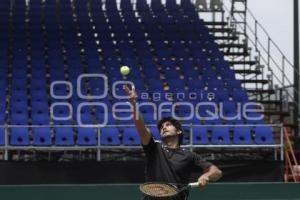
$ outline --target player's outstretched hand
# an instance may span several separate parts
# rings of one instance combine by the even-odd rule
[[[137,95],[134,87],[133,86],[131,90],[128,85],[124,85],[123,87],[126,92],[127,93],[129,102],[133,105],[136,103]]]

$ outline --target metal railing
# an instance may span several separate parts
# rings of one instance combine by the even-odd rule
[[[277,159],[277,155],[280,151],[280,160],[284,159],[283,128],[282,124],[258,124],[252,125],[248,124],[240,125],[204,125],[186,124],[182,124],[182,127],[187,127],[189,130],[188,135],[184,135],[189,138],[189,143],[181,146],[192,150],[195,148],[227,148],[231,149],[236,148],[248,148],[252,149],[263,148],[269,148],[274,149],[274,159],[278,160]],[[221,127],[240,127],[263,126],[276,127],[280,129],[280,135],[277,135],[278,140],[273,144],[249,144],[245,145],[235,144],[204,144],[200,145],[195,143],[193,139],[193,128],[198,127]],[[83,126],[73,125],[12,125],[0,126],[5,128],[5,144],[2,146],[0,146],[0,150],[4,151],[4,159],[8,161],[8,155],[9,151],[14,150],[37,150],[56,151],[81,150],[92,149],[97,150],[97,161],[101,161],[101,150],[106,149],[141,149],[141,145],[123,145],[125,144],[117,145],[105,145],[101,144],[101,129],[108,127],[135,127],[135,124],[128,124],[124,125],[106,125],[105,127],[101,126],[89,126],[85,128],[95,128],[97,131],[97,145],[84,145],[86,146],[78,145],[71,145],[67,146],[53,144],[48,146],[36,145],[32,143],[28,145],[10,145],[9,138],[10,140],[9,129],[12,128],[32,128],[37,127],[41,128],[46,127],[54,128],[59,127],[68,127],[77,128]],[[156,124],[150,124],[146,127],[156,127]]]
[[[289,90],[285,90],[286,86],[293,85],[293,74],[291,74],[295,69],[291,61],[288,60],[288,59],[276,43],[275,43],[266,30],[258,21],[253,14],[249,8],[246,9],[247,14],[246,25],[247,33],[245,33],[247,42],[251,50],[251,54],[252,58],[258,62],[258,66],[262,72],[262,79],[270,80],[267,89],[274,89],[277,84],[279,88],[284,88],[284,93],[289,97],[285,99],[294,99],[294,91]],[[223,4],[226,16],[229,20],[229,24],[236,28],[236,32],[244,32],[243,27],[236,21],[244,20],[242,13],[232,17],[231,11],[226,4]],[[257,75],[250,78],[257,78]],[[296,71],[298,74],[300,72]],[[298,91],[295,92],[298,94]]]

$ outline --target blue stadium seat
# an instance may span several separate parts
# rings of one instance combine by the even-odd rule
[[[181,135],[182,133],[182,139],[181,143],[182,145],[186,145],[190,143],[188,135],[189,137],[190,133],[191,130],[189,126],[188,127],[186,126],[182,126],[183,133],[182,131]]]
[[[5,128],[4,127],[0,127],[0,146],[6,145],[5,144]]]
[[[144,113],[143,116],[144,122],[147,124],[156,124],[157,119],[156,121],[155,118],[155,114],[157,113],[146,112],[148,113]]]
[[[71,127],[56,127],[55,130],[55,143],[56,145],[65,146],[70,146],[74,145],[74,135],[73,131]]]
[[[27,90],[25,88],[21,88],[19,89],[15,89],[14,91],[14,89],[11,91],[12,99],[14,98],[27,99]]]
[[[233,90],[241,89],[241,81],[239,80],[225,79],[227,80],[224,80],[225,87],[230,91],[235,91]]]
[[[220,71],[220,76],[221,74],[222,79],[233,79],[234,81],[235,77],[235,74],[233,70],[229,69],[224,69]]]
[[[163,87],[163,83],[160,79],[156,80],[158,79],[149,79],[147,80],[148,86],[150,91],[153,91],[158,89],[162,89]]]
[[[149,127],[149,130],[152,135],[152,137],[155,139],[153,140],[157,140],[160,141],[161,139],[160,133],[159,132],[157,128],[158,127]]]
[[[255,129],[255,136],[254,140],[256,144],[274,144],[273,136],[271,127],[267,126],[257,126]]]
[[[9,130],[11,130],[10,135],[10,144],[16,146],[26,146],[30,144],[29,139],[29,133],[28,128],[24,127],[13,127]]]
[[[27,110],[28,105],[27,104],[27,100],[22,100],[20,101],[11,101],[11,112],[15,112],[15,113],[20,111],[21,112],[25,112],[23,111]]]
[[[208,90],[212,91],[217,90],[224,88],[223,81],[215,79],[211,79],[213,80],[209,80],[207,84]],[[205,76],[212,77],[213,77],[213,75],[205,74]]]
[[[140,141],[139,134],[138,135],[137,131],[135,127],[120,127],[120,131],[124,134],[121,135],[123,135],[122,142],[124,145],[140,145]]]
[[[247,94],[245,90],[239,89],[237,89],[233,91],[232,94],[233,100],[237,102],[247,102],[249,100]]]
[[[222,102],[229,101],[229,94],[227,90],[220,89],[216,91],[216,101],[218,102]]]
[[[41,88],[40,90],[33,90],[31,91],[31,95],[32,101],[47,101],[48,97],[48,95],[46,91],[46,90]]]
[[[222,109],[222,113],[223,113],[225,117],[227,115],[225,114],[232,113],[236,113],[237,111],[237,106],[235,102],[231,101],[223,101],[225,102],[220,102],[220,109]]]
[[[77,143],[79,145],[87,145],[85,146],[92,145],[97,145],[97,129],[93,128],[90,128],[80,127],[76,130],[78,130]]]
[[[127,124],[133,124],[133,114],[130,112],[115,112],[115,116],[118,124],[124,125]],[[119,108],[121,108],[120,106]],[[128,109],[127,107],[126,109]]]
[[[32,129],[33,141],[33,145],[38,146],[48,146],[52,145],[51,133],[51,129],[48,127],[33,127]]]
[[[200,75],[200,74],[199,70],[192,69],[186,68],[186,70],[184,67],[184,65],[180,67],[183,69],[185,69],[184,71],[182,72],[184,75],[185,80],[198,80]]]
[[[79,116],[79,119],[76,112],[75,114],[74,112],[74,116],[75,124],[82,125],[92,125],[93,123],[92,114],[89,112],[85,113],[81,113]]]
[[[185,113],[183,116],[185,117],[184,120],[181,120],[182,123],[189,124],[193,124],[198,125],[202,123],[201,119],[199,119],[195,116],[193,116],[190,120],[189,117],[189,113]]]
[[[165,76],[169,81],[174,79],[177,80],[181,80],[179,79],[180,73],[180,72],[176,70],[168,68],[169,69],[165,69],[164,72],[165,72]]]
[[[192,128],[193,134],[193,144],[198,145],[202,145],[209,144],[208,135],[208,131],[206,127],[194,127]]]
[[[49,111],[48,101],[46,100],[42,101],[38,101],[32,100],[31,103],[31,109],[37,112],[44,113]]]
[[[229,132],[229,128],[227,127],[213,127],[212,130],[211,143],[217,145],[227,145],[231,144]]]
[[[253,141],[251,137],[251,128],[246,126],[237,126],[233,128],[233,133],[234,131],[233,138],[233,144],[242,145],[253,144]]]
[[[101,129],[101,138],[100,136],[101,145],[118,145],[120,144],[119,135],[119,130],[117,128],[113,127],[105,127]]]
[[[97,123],[102,124],[104,124],[105,120],[105,115],[107,118],[107,124],[112,125],[116,124],[116,121],[113,116],[112,113],[106,113],[108,114],[101,113],[97,113],[96,111],[96,119]]]
[[[179,79],[170,79],[168,82],[169,87],[170,85],[170,91],[176,93],[176,92],[180,92],[184,91],[184,88],[185,86],[183,81]]]
[[[24,112],[19,112],[21,113],[11,113],[11,124],[14,125],[27,125],[28,123],[28,114]]]
[[[246,120],[245,118],[246,124],[253,125],[255,126],[257,124],[265,124],[264,120],[262,118],[263,114],[259,113],[248,113],[247,116]]]
[[[1,111],[0,116],[0,125],[1,125],[5,124],[6,118],[6,114],[4,112],[6,111],[2,112],[0,108],[0,113]]]

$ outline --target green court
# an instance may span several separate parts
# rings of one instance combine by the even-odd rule
[[[105,184],[97,185],[92,184],[88,185],[28,185],[6,186],[0,186],[0,193],[1,199],[17,200],[21,199],[40,200],[97,200],[103,199],[108,200],[116,200],[120,199],[125,200],[129,200],[140,199],[140,195],[137,184],[119,184],[103,185]],[[190,200],[300,200],[300,184],[286,183],[217,183],[215,184],[211,184],[207,187],[200,190],[196,188],[191,190]]]

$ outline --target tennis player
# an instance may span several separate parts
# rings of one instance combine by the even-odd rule
[[[164,118],[159,121],[157,125],[161,138],[161,143],[154,140],[151,134],[145,125],[140,112],[137,112],[137,95],[134,88],[130,89],[126,84],[124,88],[128,96],[130,102],[133,107],[134,122],[140,137],[141,143],[145,152],[147,161],[146,164],[146,182],[164,182],[177,184],[178,187],[182,187],[188,184],[190,176],[193,170],[197,169],[203,171],[202,175],[198,179],[199,187],[204,187],[211,181],[216,181],[223,175],[220,169],[211,163],[203,160],[199,155],[187,149],[181,148],[180,146],[182,138],[182,130],[180,122],[172,118]],[[185,190],[171,200],[186,200],[189,194],[188,190]],[[152,198],[145,195],[144,200],[149,200]]]

